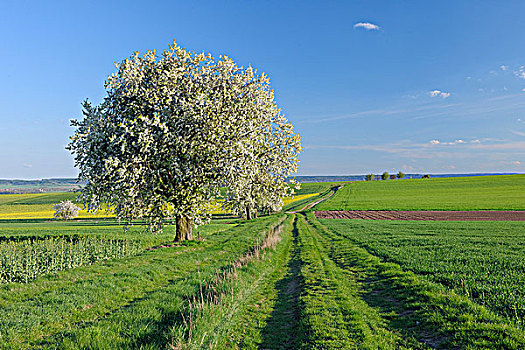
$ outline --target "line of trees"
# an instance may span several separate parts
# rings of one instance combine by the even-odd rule
[[[404,173],[400,171],[395,175],[391,175],[387,172],[386,171],[379,175],[369,174],[365,175],[365,180],[368,181],[372,181],[375,179],[380,179],[384,180],[393,179],[398,178],[396,179],[401,179],[405,177],[405,175]]]
[[[80,197],[90,211],[97,212],[104,202],[112,206],[118,219],[130,220],[138,218],[147,218],[153,231],[160,231],[168,218],[174,218],[176,222],[176,241],[192,239],[193,226],[208,222],[211,216],[211,202],[220,195],[220,188],[226,188],[223,206],[249,219],[261,212],[281,210],[283,197],[294,193],[285,179],[297,170],[299,153],[301,149],[300,138],[276,104],[269,79],[265,74],[259,74],[250,66],[246,68],[237,66],[233,60],[225,56],[215,59],[211,54],[189,52],[175,43],[159,56],[152,50],[140,55],[137,51],[132,57],[116,64],[117,71],[108,77],[105,84],[107,95],[100,105],[94,106],[87,100],[83,102],[83,120],[71,120],[76,130],[67,148],[75,156],[75,164],[79,169],[79,180],[86,182]]]

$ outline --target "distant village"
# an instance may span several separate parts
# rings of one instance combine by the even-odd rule
[[[77,191],[82,187],[82,183],[78,183],[76,179],[72,178],[64,178],[62,179],[52,179],[30,180],[0,180],[0,194],[28,194],[35,193],[58,192],[73,192]]]

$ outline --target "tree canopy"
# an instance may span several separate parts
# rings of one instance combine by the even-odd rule
[[[59,203],[53,206],[54,211],[55,209],[54,217],[57,219],[63,219],[67,221],[68,220],[78,216],[78,214],[79,208],[73,203],[69,200],[65,201],[62,201]]]
[[[90,211],[100,210],[102,202],[111,205],[119,219],[147,218],[153,230],[160,230],[167,217],[177,220],[177,240],[191,239],[192,224],[202,224],[210,218],[210,202],[219,195],[219,188],[224,185],[229,189],[225,203],[235,211],[239,208],[279,210],[282,205],[281,197],[289,191],[285,179],[297,169],[298,162],[297,155],[301,149],[299,136],[293,132],[293,126],[282,114],[276,103],[266,75],[257,73],[254,69],[238,67],[230,58],[223,56],[216,60],[210,54],[190,52],[174,44],[159,56],[152,50],[141,55],[137,52],[132,57],[116,64],[117,71],[109,76],[105,84],[107,95],[99,106],[93,106],[88,100],[83,103],[84,119],[71,121],[76,130],[67,148],[74,154],[80,180],[87,181],[81,196]]]

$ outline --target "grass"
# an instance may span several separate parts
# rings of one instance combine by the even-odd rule
[[[357,220],[320,220],[327,226],[338,234],[358,244],[382,259],[399,264],[405,270],[411,271],[430,281],[439,283],[459,294],[463,295],[521,326],[525,323],[525,224],[520,222],[408,222]]]
[[[357,182],[347,184],[330,199],[316,206],[316,210],[525,210],[525,175],[501,175],[499,176],[482,176],[478,177],[417,179]]]
[[[0,348],[22,349],[27,348],[133,348],[143,346],[147,348],[157,348],[165,346],[170,339],[167,335],[170,328],[182,322],[180,314],[187,300],[196,295],[203,280],[212,280],[219,271],[249,252],[257,241],[262,242],[269,227],[279,218],[272,216],[237,225],[226,230],[209,232],[202,235],[203,240],[192,242],[173,248],[166,248],[150,251],[131,257],[113,260],[87,267],[82,267],[39,278],[28,284],[12,283],[4,284],[0,289]]]
[[[310,194],[316,193],[317,194],[326,192],[330,190],[333,186],[341,184],[341,183],[320,182],[316,182],[314,183],[300,183],[301,187],[299,190],[295,190],[297,195]]]
[[[525,332],[510,321],[500,316],[443,286],[429,281],[409,271],[404,271],[400,265],[393,263],[386,263],[358,246],[347,236],[331,230],[316,220],[311,212],[308,217],[311,234],[319,237],[319,250],[334,263],[325,264],[329,271],[333,271],[334,276],[343,276],[334,279],[334,285],[345,278],[348,282],[347,286],[354,289],[353,294],[359,296],[358,303],[348,304],[348,312],[354,312],[357,322],[361,316],[369,325],[368,329],[377,330],[372,336],[356,347],[386,348],[393,344],[393,348],[494,348],[519,349],[525,347]],[[333,303],[319,303],[317,315],[322,315],[333,309]],[[320,329],[329,325],[329,317],[325,316],[325,322],[318,322]],[[354,310],[363,300],[365,304],[363,311]],[[331,292],[336,288],[332,287],[319,290],[326,294]],[[331,308],[327,312],[322,308]],[[323,275],[318,274],[317,280]]]
[[[249,221],[224,218],[198,228],[194,240],[173,247],[145,250],[172,240],[174,227],[169,225],[162,234],[152,235],[138,223],[126,231],[113,219],[79,220],[68,222],[48,221],[44,219],[0,220],[0,243],[45,242],[55,240],[117,240],[133,244],[140,249],[132,255],[47,274],[26,283],[0,283],[0,349],[303,349],[399,349],[460,348],[525,349],[525,333],[519,320],[523,319],[524,225],[517,222],[387,222],[348,220],[316,220],[311,211],[306,214],[278,214]],[[334,184],[307,184],[288,207],[297,206],[326,194]],[[27,197],[19,205],[41,205],[45,198]]]

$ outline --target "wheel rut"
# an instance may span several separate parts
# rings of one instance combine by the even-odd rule
[[[292,234],[292,245],[289,259],[284,277],[276,283],[276,287],[278,293],[274,308],[262,332],[263,342],[258,349],[298,349],[298,343],[300,312],[299,298],[301,293],[302,283],[300,273],[300,263],[298,256],[297,238],[298,234],[296,222],[297,218],[294,219]]]

